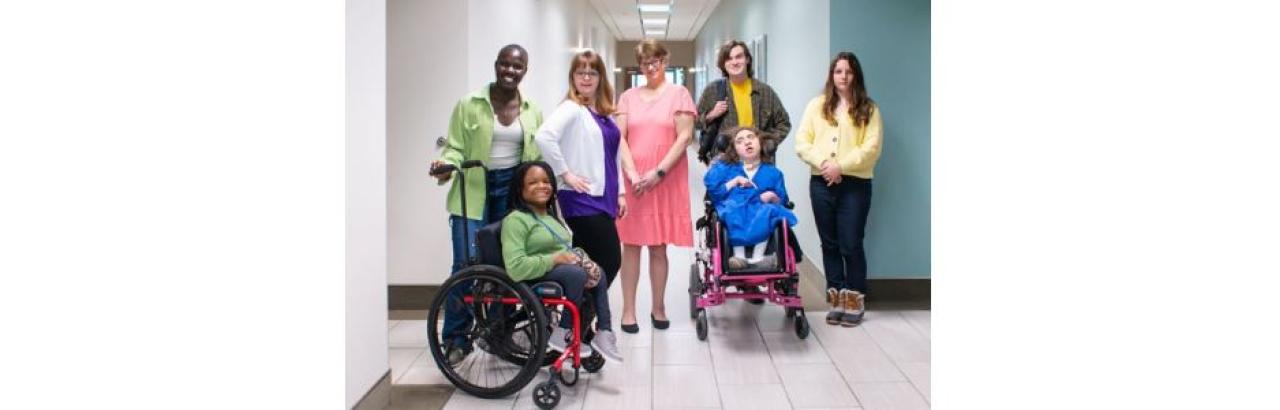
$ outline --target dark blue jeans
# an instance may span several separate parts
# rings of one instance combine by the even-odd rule
[[[602,275],[600,282],[593,289],[585,289],[587,274],[582,268],[576,265],[563,265],[557,265],[545,275],[531,282],[551,280],[559,283],[565,292],[565,296],[578,306],[580,315],[585,302],[584,293],[589,292],[592,297],[597,319],[597,330],[611,330],[611,315],[607,293],[609,284],[607,277]],[[573,324],[571,314],[566,310],[561,318],[560,327],[571,329]]]
[[[828,288],[856,290],[865,294],[867,290],[867,262],[863,242],[872,196],[872,180],[844,175],[841,183],[828,187],[826,181],[820,176],[812,176],[810,184],[810,195],[814,216],[820,239],[824,267]]]
[[[486,182],[487,192],[482,220],[468,219],[455,215],[450,216],[453,261],[450,272],[455,275],[468,264],[463,246],[468,246],[471,258],[478,258],[478,249],[476,245],[476,235],[478,230],[487,224],[501,220],[507,213],[507,197],[510,183],[515,167],[486,172]],[[458,345],[466,343],[465,331],[471,327],[471,316],[465,309],[448,309],[445,313],[445,318],[441,334],[447,343]],[[454,287],[448,296],[450,301],[460,301],[464,293],[469,292],[469,283],[462,286]],[[464,229],[469,243],[464,244]]]

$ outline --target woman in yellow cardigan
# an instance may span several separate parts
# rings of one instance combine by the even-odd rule
[[[871,203],[873,170],[880,153],[882,144],[882,120],[878,107],[867,95],[862,70],[856,56],[850,52],[840,52],[831,63],[823,94],[811,100],[807,106],[797,134],[796,150],[799,157],[811,167],[810,196],[816,225],[820,236],[824,268],[827,281],[827,298],[831,308],[826,318],[828,324],[852,327],[861,322],[865,310],[864,295],[867,290],[867,265],[863,242],[865,228]]]

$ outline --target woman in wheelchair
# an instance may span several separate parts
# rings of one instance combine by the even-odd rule
[[[752,267],[771,267],[777,264],[776,255],[764,255],[764,245],[780,220],[785,219],[792,228],[797,222],[796,216],[784,206],[788,201],[783,174],[772,162],[772,156],[763,149],[764,143],[769,136],[752,127],[739,127],[727,131],[725,135],[732,136],[733,150],[728,150],[708,170],[704,178],[707,192],[717,213],[727,228],[728,242],[732,249],[732,255],[728,261],[729,268],[734,270]]]
[[[502,255],[508,276],[517,281],[552,280],[562,285],[566,297],[580,307],[584,302],[584,293],[590,292],[597,317],[596,335],[589,344],[610,360],[623,361],[617,347],[616,336],[611,330],[611,317],[607,292],[609,280],[603,275],[594,287],[587,289],[588,273],[578,264],[578,258],[568,247],[571,235],[556,215],[555,202],[556,181],[551,167],[543,160],[522,163],[515,171],[509,192],[509,213],[503,220],[501,235]],[[564,351],[571,340],[572,318],[568,313],[562,315],[559,326],[554,327],[548,341],[550,347]],[[585,344],[581,346],[583,356],[590,355],[592,349]]]

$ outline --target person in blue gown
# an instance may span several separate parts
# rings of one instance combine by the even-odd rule
[[[772,163],[772,158],[763,148],[765,139],[769,137],[752,127],[741,127],[730,130],[725,134],[732,136],[733,149],[726,151],[708,170],[704,178],[704,184],[718,215],[728,229],[728,242],[734,251],[728,262],[730,269],[740,269],[750,266],[772,266],[776,264],[776,256],[764,254],[764,245],[780,220],[786,220],[789,226],[794,227],[797,222],[796,215],[784,206],[788,201],[783,173]]]

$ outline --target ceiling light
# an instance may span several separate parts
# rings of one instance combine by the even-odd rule
[[[658,18],[656,19],[642,19],[644,25],[648,25],[657,26],[665,25],[667,20],[665,19]]]
[[[646,30],[645,33],[651,35],[660,35],[665,33],[665,30]]]
[[[670,4],[639,4],[638,7],[641,12],[669,13],[671,8]]]

